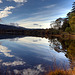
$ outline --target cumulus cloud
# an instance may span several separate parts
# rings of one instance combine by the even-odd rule
[[[15,8],[16,7],[10,6],[8,7],[7,7],[3,10],[7,11]]]
[[[17,3],[24,3],[28,1],[26,0],[6,0],[9,1],[13,1]]]
[[[0,0],[0,3],[3,3],[2,0]]]
[[[23,65],[26,63],[22,61],[15,61],[13,62],[3,62],[3,64],[1,65],[8,66],[12,66]]]
[[[0,18],[3,18],[8,16],[10,16],[8,15],[13,13],[9,10],[16,8],[12,6],[8,6],[10,7],[6,7],[4,10],[0,11]]]
[[[12,0],[17,3],[22,3],[27,2],[27,0]]]
[[[0,52],[4,54],[5,56],[9,57],[13,57],[15,55],[12,55],[8,52],[11,52],[11,50],[8,50],[8,48],[4,46],[0,45]]]
[[[27,0],[8,0],[6,1],[11,1],[9,2],[13,1],[18,4],[17,5],[16,7],[21,7],[19,6],[25,5],[23,4],[27,2]]]

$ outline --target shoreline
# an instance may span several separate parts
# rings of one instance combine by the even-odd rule
[[[75,35],[69,34],[64,35],[60,34],[62,35],[58,34],[60,35],[56,34],[58,35],[51,35],[51,36],[60,38],[65,39],[70,39],[75,40]]]

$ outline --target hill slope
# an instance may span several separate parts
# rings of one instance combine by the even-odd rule
[[[0,29],[4,30],[11,29],[11,30],[14,29],[18,29],[25,30],[27,29],[22,27],[12,26],[8,25],[0,24]]]

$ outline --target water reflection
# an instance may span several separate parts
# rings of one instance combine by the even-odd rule
[[[50,68],[50,66],[53,70],[54,67],[53,67],[55,63],[59,68],[61,64],[61,67],[62,65],[64,69],[65,67],[68,68],[71,66],[71,67],[75,66],[75,41],[73,40],[66,40],[55,38],[51,39],[49,38],[45,39],[47,38],[35,37],[23,37],[21,38],[15,38],[15,40],[13,39],[1,39],[0,42],[0,62],[2,67],[5,68],[5,72],[7,70],[7,67],[9,67],[8,74],[9,75],[13,72],[13,74],[18,75],[44,75],[44,72],[47,72]],[[2,69],[2,75],[5,75],[5,73],[4,74]]]
[[[55,42],[55,40],[52,41],[50,44],[51,47],[52,42],[53,42],[53,48],[55,49],[55,51],[57,51],[57,52],[63,52],[67,58],[69,58],[69,61],[70,61],[70,66],[72,68],[75,67],[75,40],[63,40],[63,39],[58,39],[57,41],[59,41],[59,43],[58,42]],[[53,41],[54,41],[54,42]]]
[[[8,48],[4,46],[0,45],[0,53],[5,55],[7,57],[13,57],[15,56],[10,54],[11,50],[8,50]]]
[[[29,68],[21,70],[19,70],[15,69],[14,72],[15,74],[28,75],[39,75],[41,71],[42,72],[45,72],[44,68],[40,65],[42,64],[40,64],[36,66],[35,65],[33,69]]]
[[[12,66],[23,65],[26,63],[22,61],[15,61],[13,62],[3,62],[2,65],[5,66]]]
[[[66,54],[66,58],[67,56],[70,60],[70,65],[72,68],[75,67],[75,40],[68,40],[66,41],[65,42],[65,47],[63,44],[64,48],[65,48],[67,49]]]

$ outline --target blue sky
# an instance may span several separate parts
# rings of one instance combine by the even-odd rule
[[[2,19],[2,23],[8,24],[12,23],[14,24],[18,23],[19,25],[20,26],[28,28],[49,28],[50,26],[50,21],[52,21],[60,17],[66,17],[66,15],[70,10],[71,12],[72,4],[75,0],[0,0],[0,19]]]

